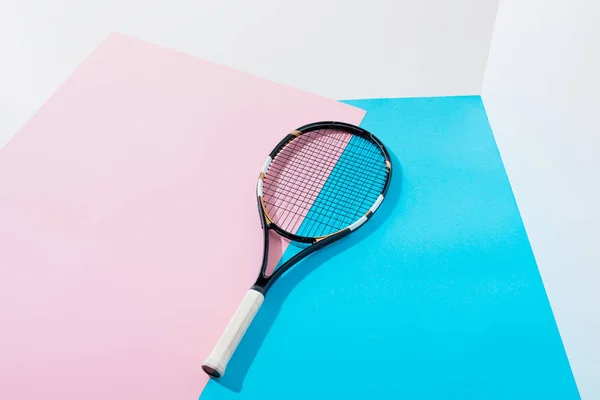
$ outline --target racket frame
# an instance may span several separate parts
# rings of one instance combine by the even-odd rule
[[[339,240],[358,229],[369,219],[373,216],[375,211],[370,210],[364,215],[365,221],[352,230],[350,226],[325,236],[313,237],[299,236],[286,231],[272,221],[268,215],[261,191],[257,191],[257,201],[260,220],[264,238],[264,247],[262,264],[260,272],[255,284],[250,288],[265,295],[273,283],[292,266],[314,252]],[[381,141],[371,133],[363,128],[348,123],[333,121],[321,121],[305,125],[293,131],[284,137],[269,154],[270,160],[274,160],[278,153],[290,142],[302,135],[316,130],[327,129],[337,129],[361,137],[374,143],[379,147],[384,157],[387,168],[386,180],[380,194],[385,198],[392,176],[392,165],[390,155]],[[268,261],[269,233],[271,229],[281,236],[289,240],[310,245],[285,262],[270,275],[266,274]],[[263,169],[259,177],[258,185],[262,185],[267,171]]]

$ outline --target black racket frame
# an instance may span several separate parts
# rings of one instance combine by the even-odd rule
[[[295,235],[284,230],[265,216],[264,202],[261,196],[257,196],[257,203],[264,240],[264,245],[262,265],[259,275],[252,289],[265,295],[273,283],[291,267],[314,252],[339,240],[353,232],[348,227],[325,237],[308,237]],[[381,141],[371,133],[363,128],[347,123],[335,121],[319,121],[302,126],[284,137],[271,152],[269,155],[273,161],[277,154],[291,141],[301,135],[315,130],[332,129],[344,131],[373,142],[380,148],[384,156],[388,171],[381,194],[385,197],[392,177],[392,164],[388,151]],[[271,229],[281,236],[289,240],[310,245],[292,257],[274,271],[272,275],[267,275],[266,270],[268,262],[269,234]],[[370,210],[366,215],[367,219],[371,218],[373,214]]]

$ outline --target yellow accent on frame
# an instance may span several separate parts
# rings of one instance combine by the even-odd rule
[[[264,196],[261,196],[259,197],[261,205],[263,209],[263,213],[267,222],[269,225],[273,223],[272,219],[269,216],[267,212],[263,197]]]
[[[320,236],[315,238],[315,243],[316,243],[322,240],[337,234],[341,232],[346,228],[343,229],[330,234],[324,236]]]

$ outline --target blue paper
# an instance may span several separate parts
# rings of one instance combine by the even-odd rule
[[[346,102],[369,111],[362,125],[382,140],[391,153],[394,169],[389,194],[374,217],[356,233],[300,262],[274,284],[257,316],[234,355],[222,380],[209,382],[200,399],[402,399],[579,399],[578,392],[519,212],[479,96],[438,98],[357,100]]]

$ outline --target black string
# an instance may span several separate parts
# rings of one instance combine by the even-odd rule
[[[263,190],[266,209],[269,216],[279,227],[291,233],[313,237],[326,235],[345,228],[361,218],[376,201],[383,189],[387,178],[387,168],[384,155],[378,145],[371,140],[342,131],[326,129],[314,131],[301,135],[289,143],[275,156],[265,176]],[[301,231],[297,230],[302,223]]]

